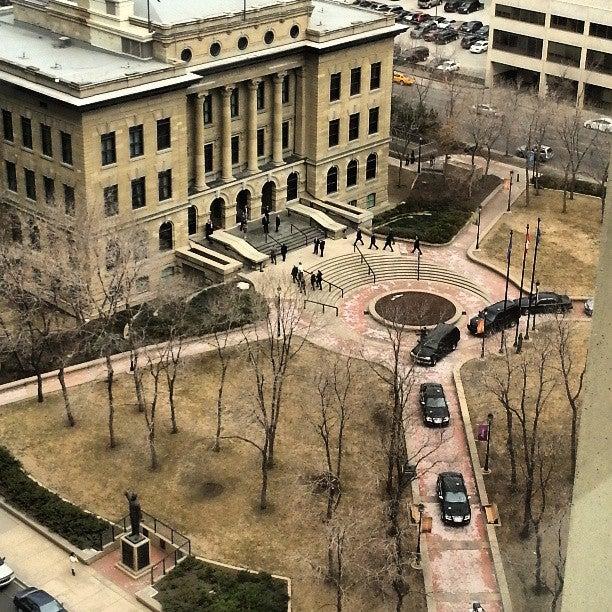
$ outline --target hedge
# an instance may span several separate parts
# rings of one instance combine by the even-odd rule
[[[0,446],[0,493],[9,504],[81,549],[93,548],[100,550],[101,535],[109,530],[109,523],[64,500],[56,494],[50,491],[33,480],[23,469],[19,461],[5,448]]]
[[[161,604],[164,612],[193,612],[203,610],[210,612],[286,612],[288,600],[287,586],[284,581],[276,579],[265,573],[253,573],[215,566],[206,563],[194,557],[188,557],[172,569],[155,587],[158,591],[157,598]]]
[[[603,189],[601,184],[577,178],[575,184],[574,192],[590,196],[601,197]],[[547,173],[543,173],[538,178],[538,183],[541,188],[545,188],[559,190],[563,190],[565,181],[563,176]],[[570,177],[568,177],[568,191],[569,187]],[[531,181],[533,184],[533,179]]]

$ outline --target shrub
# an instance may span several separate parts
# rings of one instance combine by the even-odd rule
[[[577,178],[575,184],[574,192],[592,196],[601,197],[602,193],[602,187],[600,184],[582,179]],[[543,173],[538,179],[539,186],[543,188],[563,190],[564,186],[564,179],[563,175],[552,174],[548,173]],[[568,190],[570,179],[568,176]]]
[[[193,557],[188,557],[169,572],[156,586],[159,593],[157,597],[161,604],[164,612],[191,612],[195,610],[206,610],[210,612],[286,612],[288,597],[286,585],[283,581],[276,579],[265,573],[255,574],[248,572],[213,566]]]
[[[101,537],[109,528],[109,523],[64,500],[36,482],[25,473],[19,461],[13,457],[6,448],[0,446],[0,492],[5,498],[8,503],[81,549],[90,548],[100,549]]]

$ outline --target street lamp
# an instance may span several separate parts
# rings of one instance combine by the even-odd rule
[[[514,174],[514,170],[510,170],[510,178],[509,189],[507,207],[507,212],[511,212],[511,196],[513,181]],[[518,177],[518,172],[517,174],[517,179]]]
[[[419,503],[417,507],[419,513],[418,532],[417,537],[416,556],[415,560],[416,564],[420,567],[421,555],[421,536],[422,522],[423,514],[425,510],[425,507],[423,503]]]
[[[486,474],[490,473],[489,465],[490,451],[490,445],[492,426],[493,418],[493,414],[489,413],[487,416],[488,429],[487,432],[487,442],[485,459],[485,463],[483,472]]]
[[[421,170],[421,150],[423,139],[419,135],[418,152],[418,162],[417,173],[420,174]]]
[[[533,317],[532,328],[533,332],[535,330],[535,326],[536,312],[535,308],[537,305],[539,293],[539,288],[540,282],[536,280],[536,290],[535,295],[534,310],[532,316]]]
[[[481,221],[481,216],[482,206],[478,205],[478,214],[477,231],[476,250],[480,249],[479,248],[480,233]]]
[[[281,338],[281,318],[280,314],[281,300],[281,290],[280,284],[277,288],[277,338]]]

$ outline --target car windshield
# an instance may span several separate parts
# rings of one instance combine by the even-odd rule
[[[44,604],[42,604],[39,608],[40,612],[58,612],[62,609],[61,608],[58,603],[54,601],[51,601]]]
[[[445,498],[446,502],[451,503],[462,503],[467,501],[467,498],[464,492],[447,492]]]
[[[428,398],[427,402],[427,406],[437,408],[445,407],[446,405],[444,398],[441,398],[438,397],[434,398]]]

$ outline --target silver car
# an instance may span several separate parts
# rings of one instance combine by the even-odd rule
[[[593,314],[594,304],[594,300],[595,299],[591,298],[584,303],[584,311],[587,316],[592,316]]]

